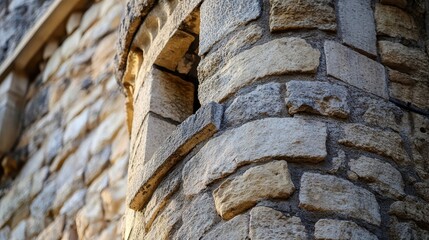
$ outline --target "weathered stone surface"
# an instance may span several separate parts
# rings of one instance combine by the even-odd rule
[[[85,32],[90,26],[96,22],[98,17],[101,5],[101,3],[97,3],[97,4],[90,5],[92,6],[87,10],[86,10],[82,17],[79,28],[83,32]]]
[[[89,185],[98,175],[102,172],[109,162],[109,160],[111,152],[111,147],[109,146],[105,148],[102,151],[91,157],[91,158],[87,164],[87,166],[84,173],[85,184]]]
[[[55,179],[47,184],[46,185],[40,193],[33,201],[30,207],[32,217],[33,216],[42,219],[47,215],[48,211],[52,208],[52,204],[56,196],[57,185]]]
[[[50,41],[46,43],[43,52],[43,59],[46,60],[52,56],[56,51],[58,48],[58,40],[50,40]]]
[[[22,221],[12,230],[11,234],[10,239],[17,240],[25,240],[26,238],[26,221]]]
[[[126,185],[127,181],[126,178],[123,178],[117,181],[112,185],[105,189],[101,192],[101,196],[103,204],[104,216],[104,220],[110,220],[114,221],[118,217],[117,214],[124,212],[125,208],[125,203],[124,205],[126,194]]]
[[[51,160],[55,158],[55,157],[62,148],[63,129],[57,129],[50,135],[48,140],[47,141],[45,149],[45,157],[47,160],[47,162],[51,162]]]
[[[421,79],[424,81],[417,81],[411,86],[400,83],[392,82],[389,87],[390,96],[403,102],[406,104],[412,104],[419,108],[427,111],[429,108],[429,97],[427,93],[429,90],[429,81],[426,79]]]
[[[348,92],[345,87],[324,82],[296,81],[291,81],[286,84],[287,91],[286,100],[286,103],[288,110],[291,115],[302,112],[313,113],[328,116],[343,118],[347,118],[350,112],[347,102]]]
[[[42,189],[45,181],[49,173],[49,168],[46,166],[42,168],[37,170],[38,171],[34,173],[31,180],[31,190],[30,195],[31,197],[35,197]]]
[[[417,194],[418,195],[424,199],[425,201],[429,202],[429,182],[417,182],[419,183],[415,183],[414,186],[415,189]]]
[[[144,164],[138,165],[137,168],[143,170],[137,173],[142,174],[141,178],[131,185],[128,186],[129,190],[129,194],[128,204],[132,209],[140,209],[146,204],[158,185],[170,169],[196,146],[196,145],[210,137],[219,130],[223,114],[223,107],[215,102],[202,107],[193,115],[180,124],[178,128],[165,140],[149,161]]]
[[[409,160],[407,154],[404,149],[402,140],[399,134],[394,132],[388,131],[381,131],[377,129],[370,128],[360,124],[347,124],[344,128],[345,136],[338,142],[344,145],[372,152],[391,158],[398,163],[403,163]]]
[[[27,105],[25,111],[24,126],[27,126],[35,121],[39,119],[47,113],[49,109],[49,101],[50,91],[49,93],[50,88],[46,87],[48,88],[44,88],[40,89],[36,96],[35,95]]]
[[[179,189],[180,185],[180,173],[179,169],[177,169],[170,173],[169,173],[167,177],[162,181],[153,194],[144,211],[143,210],[144,215],[143,224],[147,232],[149,230],[153,222],[158,215],[158,213],[162,211],[170,199],[173,194]]]
[[[82,13],[80,12],[73,12],[69,17],[66,24],[66,33],[70,35],[79,25],[81,21],[82,17]]]
[[[155,220],[150,231],[146,234],[145,238],[150,239],[167,239],[175,224],[180,220],[182,212],[182,201],[179,199],[172,199],[163,211]]]
[[[416,113],[412,113],[410,117],[411,117],[412,123],[414,127],[412,131],[411,144],[412,153],[413,157],[413,161],[415,165],[414,167],[419,177],[425,180],[429,180],[429,162],[427,161],[429,154],[429,118],[422,115]]]
[[[231,220],[219,223],[217,226],[204,236],[203,236],[202,240],[221,240],[225,239],[234,240],[239,240],[248,239],[249,225],[249,215],[238,215]]]
[[[277,83],[269,83],[267,84],[258,86],[255,90],[249,93],[244,95],[238,96],[226,110],[224,116],[225,122],[230,123],[236,123],[253,120],[259,117],[264,117],[277,116],[281,113],[284,108],[284,103],[281,97],[281,84]]]
[[[362,55],[338,43],[331,41],[325,41],[324,47],[326,56],[327,74],[343,81],[351,85],[386,99],[388,98],[387,91],[387,85],[385,79],[385,69],[381,64]]]
[[[270,0],[270,31],[292,30],[306,28],[317,28],[323,30],[336,31],[336,18],[332,0],[316,0],[318,1],[310,0]]]
[[[57,194],[52,204],[52,208],[53,212],[57,214],[58,213],[60,209],[70,196],[76,191],[81,188],[83,188],[83,171],[78,171],[78,172],[74,174],[73,178],[68,179],[63,185],[57,189]]]
[[[99,197],[91,198],[89,202],[87,202],[85,206],[77,213],[76,218],[76,229],[80,240],[81,239],[86,239],[99,233],[104,226],[103,215],[103,210],[101,201]]]
[[[326,142],[327,134],[325,124],[316,122],[308,122],[301,119],[289,118],[268,118],[247,123],[237,128],[225,132],[221,135],[208,141],[201,150],[191,159],[185,164],[182,175],[184,191],[186,195],[192,195],[196,194],[212,182],[220,178],[235,172],[238,167],[247,163],[255,162],[269,158],[278,158],[298,162],[319,162],[324,160],[326,156]]]
[[[13,213],[24,204],[28,202],[30,197],[30,190],[31,190],[28,186],[28,182],[26,181],[21,181],[16,185],[4,196],[0,199],[0,206],[1,204],[0,213],[0,228],[4,226],[8,220],[12,217]]]
[[[383,4],[393,5],[397,6],[401,8],[405,8],[407,4],[407,0],[381,0],[380,2]]]
[[[381,220],[378,203],[374,195],[368,191],[360,187],[356,186],[352,183],[346,180],[332,176],[305,172],[301,179],[301,186],[299,196],[299,206],[304,209],[310,211],[323,212],[333,214],[339,214],[363,220],[375,225],[380,225]]]
[[[245,86],[255,82],[259,79],[267,76],[296,73],[315,73],[319,65],[320,52],[309,44],[304,40],[299,38],[292,37],[277,39],[269,42],[252,48],[241,53],[230,59],[228,63],[212,77],[204,81],[199,87],[199,98],[201,103],[205,104],[211,101],[220,101],[224,100],[229,96]]]
[[[213,193],[214,198],[217,211],[223,219],[230,219],[252,207],[259,201],[263,199],[269,199],[274,198],[287,199],[296,190],[290,176],[286,161],[275,161],[262,165],[251,168],[242,175],[235,178],[224,181]]]
[[[40,233],[36,239],[39,240],[51,240],[60,239],[60,238],[62,235],[63,230],[65,222],[65,216],[61,215],[60,215],[55,218],[55,219],[47,228]]]
[[[112,114],[102,122],[100,123],[95,131],[92,141],[90,149],[90,153],[95,154],[104,148],[107,144],[112,143],[113,139],[117,133],[121,128],[125,128],[126,124],[125,119],[125,114],[121,112],[117,114]]]
[[[175,235],[175,239],[200,239],[210,228],[215,222],[217,218],[216,210],[213,202],[213,198],[208,194],[206,193],[200,196],[199,196],[193,200],[187,208],[183,211],[182,216],[182,227],[177,231],[179,232]]]
[[[89,111],[90,110],[86,109],[72,120],[67,126],[64,133],[63,137],[63,141],[65,144],[71,141],[76,139],[84,134],[86,130],[89,116]]]
[[[403,201],[398,201],[393,203],[390,207],[389,214],[396,216],[399,218],[413,220],[417,222],[421,222],[427,224],[429,224],[429,206],[426,202],[422,201],[409,197],[408,197]]]
[[[339,19],[340,25],[339,25],[342,35],[342,40],[345,44],[350,46],[361,50],[374,56],[377,55],[376,40],[376,36],[374,18],[373,11],[371,7],[371,0],[364,0],[362,1],[338,1],[338,7]]]
[[[134,120],[142,118],[150,111],[160,115],[165,118],[168,118],[178,122],[184,121],[187,117],[193,113],[194,87],[192,83],[185,81],[178,77],[168,73],[159,70],[153,67],[145,80],[135,101],[134,106],[134,115],[140,115],[138,116],[134,116]]]
[[[377,33],[380,35],[387,35],[393,37],[401,37],[413,40],[419,40],[419,30],[412,16],[403,10],[396,7],[380,4],[375,4],[375,17],[377,28]]]
[[[10,227],[8,226],[5,227],[0,230],[0,240],[7,240],[11,238],[9,238],[10,232]]]
[[[62,59],[61,51],[55,51],[49,59],[43,72],[43,82],[46,82],[57,70],[60,66],[62,62],[63,58]]]
[[[238,53],[245,47],[253,44],[262,37],[262,28],[256,25],[257,24],[252,24],[244,29],[237,32],[235,34],[224,46],[216,51],[202,58],[198,66],[198,79],[200,83],[204,82],[206,78],[214,74],[214,72],[226,63],[230,59]]]
[[[369,105],[363,116],[364,121],[369,124],[384,128],[390,128],[395,131],[399,132],[401,127],[402,119],[402,112],[400,108],[389,102],[379,101],[374,101],[369,99],[363,98],[362,101],[370,104]]]
[[[404,184],[401,173],[391,165],[376,159],[363,156],[357,159],[351,159],[349,163],[350,171],[356,174],[361,179],[367,182],[369,186],[381,195],[397,199],[405,195],[404,188]]]
[[[223,38],[229,33],[239,26],[241,26],[259,17],[261,13],[261,8],[259,0],[229,0],[220,2],[215,0],[207,0],[202,3],[200,11],[201,20],[200,27],[200,39],[199,54],[202,55],[209,51],[214,44]],[[219,14],[221,12],[224,14]]]
[[[85,198],[87,190],[86,189],[83,189],[76,191],[64,204],[59,213],[60,215],[64,215],[69,218],[74,218],[74,217],[78,211],[79,210],[84,206],[85,202]]]
[[[77,50],[82,37],[82,32],[78,30],[77,30],[65,40],[61,46],[61,54],[63,59],[67,59]]]
[[[289,217],[280,212],[267,207],[256,207],[251,210],[250,214],[249,237],[254,240],[273,239],[307,239],[307,235],[306,230],[299,217]]]
[[[394,218],[391,221],[389,228],[389,235],[390,239],[395,240],[405,240],[403,239],[410,240],[415,239],[428,240],[429,238],[429,231],[424,230],[420,228],[413,222],[400,222]]]
[[[188,50],[190,45],[191,45],[195,38],[190,34],[180,30],[177,30],[175,34],[170,38],[167,44],[160,53],[155,61],[155,64],[166,68],[172,71],[175,71],[179,62],[184,56]]]
[[[367,230],[361,227],[355,223],[350,221],[335,220],[329,219],[321,219],[316,223],[315,228],[315,239],[326,239],[339,240],[341,239],[358,240],[364,239],[369,240],[377,240],[378,238]]]

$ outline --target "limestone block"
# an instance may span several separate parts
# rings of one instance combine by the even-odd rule
[[[407,4],[407,0],[381,0],[380,2],[383,4],[394,5],[401,8],[405,8]]]
[[[90,154],[95,154],[104,148],[107,144],[111,144],[115,136],[121,128],[126,128],[125,116],[125,112],[120,112],[115,114],[112,114],[101,123],[100,123],[95,132],[92,139],[90,150]]]
[[[66,31],[69,36],[75,29],[77,29],[80,24],[82,17],[82,13],[80,12],[73,12],[69,17],[66,24]]]
[[[286,85],[287,90],[286,103],[288,110],[291,115],[301,112],[314,113],[322,115],[343,118],[347,118],[350,112],[347,101],[349,95],[347,90],[345,87],[324,82],[296,81],[289,81]]]
[[[160,115],[165,118],[171,119],[177,122],[182,122],[193,113],[194,87],[192,83],[185,81],[178,77],[168,73],[159,70],[153,67],[151,71],[144,81],[143,85],[140,89],[134,104],[134,118],[133,122],[137,120],[137,125],[146,115],[150,111]],[[133,131],[137,131],[134,125]]]
[[[267,76],[298,73],[315,73],[319,65],[320,52],[305,41],[305,40],[298,38],[293,37],[277,39],[269,42],[252,48],[241,53],[232,58],[226,65],[213,76],[201,83],[199,87],[199,98],[201,103],[205,104],[210,101],[222,101],[239,90],[240,88],[253,83],[262,78]]]
[[[424,200],[429,202],[429,182],[419,182],[414,184],[414,187],[418,196],[422,197]]]
[[[27,224],[26,234],[27,238],[34,238],[45,229],[46,225],[44,221],[39,221],[41,220],[33,217],[31,217],[26,220]],[[1,240],[1,236],[0,238]]]
[[[372,9],[370,0],[357,1],[349,0],[338,1],[338,9],[341,34],[343,43],[350,46],[354,47],[374,56],[377,55],[376,40],[376,35],[373,10]]]
[[[200,83],[204,82],[209,76],[213,75],[215,71],[225,64],[229,60],[247,46],[252,45],[262,37],[262,28],[255,24],[252,24],[242,30],[236,32],[226,44],[216,51],[202,58],[198,66],[198,79]]]
[[[84,173],[85,184],[88,185],[105,169],[109,162],[111,151],[111,146],[108,146],[105,148],[100,152],[94,155],[90,158]]]
[[[35,121],[39,119],[47,113],[48,113],[49,109],[49,107],[50,87],[45,87],[47,88],[41,88],[37,94],[28,102],[26,107],[25,110],[24,122],[24,126],[27,126]]]
[[[19,181],[18,184],[14,185],[8,193],[0,199],[0,206],[1,204],[0,213],[0,229],[4,226],[12,216],[14,212],[18,210],[22,205],[30,201],[31,188],[27,187],[30,185],[31,178],[27,177],[28,180],[24,181]]]
[[[127,180],[128,179],[124,178],[116,182],[111,186],[105,189],[101,192],[101,196],[103,203],[104,215],[106,220],[114,220],[115,216],[119,214],[121,214],[122,215],[126,195],[126,184]]]
[[[215,102],[202,107],[193,115],[180,124],[178,128],[162,143],[149,161],[143,163],[141,160],[135,167],[138,180],[129,181],[128,191],[129,200],[127,200],[129,206],[134,209],[140,209],[145,205],[160,182],[170,169],[193,149],[199,143],[209,138],[219,130],[223,114],[223,107]],[[135,177],[131,175],[130,178]]]
[[[426,202],[418,200],[413,198],[408,197],[403,201],[398,201],[393,203],[390,207],[389,214],[392,215],[396,216],[399,218],[404,219],[413,220],[417,222],[421,222],[427,224],[429,223],[429,206]]]
[[[170,173],[169,173],[167,177],[162,181],[153,194],[144,211],[143,212],[145,217],[143,220],[144,229],[145,228],[147,232],[150,228],[153,222],[158,215],[166,205],[171,198],[174,193],[179,189],[180,185],[180,173],[179,169],[177,169]]]
[[[46,166],[40,169],[37,169],[37,172],[34,173],[32,177],[31,184],[31,188],[30,197],[32,198],[36,196],[42,189],[45,181],[47,177],[49,172],[49,168]]]
[[[418,41],[419,39],[419,30],[412,16],[403,10],[396,7],[380,4],[375,4],[375,17],[377,29],[377,34],[382,35],[387,35],[393,37],[400,37]]]
[[[82,37],[82,32],[79,30],[77,30],[65,40],[64,41],[61,46],[61,54],[63,59],[67,59],[74,53],[75,53],[78,48],[80,42]]]
[[[275,161],[260,166],[254,167],[248,170],[242,175],[235,178],[224,181],[213,193],[214,198],[217,211],[224,219],[228,220],[254,206],[259,201],[263,199],[273,199],[271,198],[287,199],[294,192],[295,188],[290,176],[286,161]]]
[[[363,115],[363,118],[365,122],[370,124],[384,128],[390,128],[395,131],[400,132],[400,126],[402,122],[402,110],[398,107],[391,103],[382,101],[372,101],[368,99],[362,99],[362,101],[370,103],[367,109]]]
[[[267,117],[280,115],[285,105],[281,97],[281,84],[277,83],[269,83],[262,85],[258,86],[255,90],[247,94],[238,96],[226,110],[224,117],[225,122],[235,124],[240,122],[249,121],[257,118],[262,116]]]
[[[10,72],[6,77],[0,84],[0,94],[3,98],[5,94],[6,95],[11,95],[19,97],[24,97],[27,91],[28,85],[28,81],[24,75],[14,72]]]
[[[22,111],[22,107],[16,102],[12,99],[6,96],[2,100],[0,96],[0,154],[7,152],[12,148],[16,141],[19,135],[19,131],[21,126],[20,122],[21,122]]]
[[[176,239],[200,239],[203,235],[203,234],[209,230],[211,226],[215,224],[217,217],[216,210],[213,202],[213,198],[207,193],[199,196],[193,200],[187,208],[183,211],[182,216],[182,227],[180,228],[175,236]]]
[[[76,218],[76,229],[80,240],[81,239],[88,239],[100,233],[101,229],[103,229],[104,225],[103,218],[103,210],[101,201],[99,197],[94,197],[87,201],[84,207],[77,213]]]
[[[195,37],[190,34],[180,30],[177,30],[174,34],[169,40],[165,47],[162,50],[155,61],[155,64],[166,68],[172,71],[175,71],[179,62],[185,55],[193,41],[194,41]]]
[[[327,132],[325,124],[317,122],[308,122],[302,119],[290,118],[268,118],[260,120],[252,121],[234,129],[226,131],[221,135],[208,141],[195,156],[188,161],[184,167],[182,175],[184,192],[187,195],[193,195],[199,192],[212,182],[220,178],[235,172],[238,167],[244,164],[265,160],[269,158],[284,159],[295,162],[305,162],[316,163],[324,160],[326,156],[326,144]]]
[[[25,240],[26,238],[26,221],[21,221],[12,231],[10,235],[10,239],[17,240]]]
[[[200,27],[200,39],[199,54],[202,55],[208,52],[214,44],[223,38],[238,27],[243,25],[259,17],[261,13],[261,6],[259,0],[228,0],[224,1],[208,0],[202,3],[200,11],[201,20]]]
[[[409,159],[404,149],[402,140],[399,134],[391,131],[381,131],[377,129],[370,128],[360,124],[349,124],[344,127],[345,136],[339,140],[341,144],[375,153],[391,158],[398,163],[403,163],[410,160]]]
[[[324,47],[326,56],[327,74],[358,88],[386,99],[388,98],[387,91],[387,85],[385,79],[385,69],[381,64],[362,55],[338,43],[331,41],[325,41]]]
[[[427,94],[429,91],[429,82],[426,78],[422,81],[416,81],[414,85],[410,86],[399,83],[392,82],[389,87],[390,96],[395,99],[399,100],[407,104],[411,104],[419,108],[427,111],[429,108],[429,95]]]
[[[49,162],[56,157],[58,153],[62,148],[63,131],[62,129],[58,129],[53,132],[50,135],[45,144],[45,157],[47,161],[48,162]]]
[[[43,59],[46,60],[50,58],[56,51],[57,50],[59,45],[58,44],[58,40],[52,40],[47,43],[46,44],[43,51]]]
[[[389,235],[390,239],[394,240],[413,239],[417,239],[428,240],[429,238],[429,231],[424,230],[417,226],[417,224],[413,222],[400,222],[395,218],[394,217],[390,224],[389,229]]]
[[[98,17],[100,9],[102,3],[94,3],[96,4],[92,4],[90,8],[83,14],[79,27],[82,32],[84,32],[93,24],[98,20]]]
[[[158,218],[154,222],[151,229],[144,238],[151,239],[161,239],[166,240],[170,234],[175,224],[180,220],[182,212],[182,202],[178,199],[172,199],[165,208]]]
[[[315,239],[326,239],[339,240],[343,239],[356,240],[366,239],[367,240],[377,240],[378,238],[367,230],[365,228],[361,227],[355,223],[350,221],[346,221],[329,219],[321,219],[316,223],[315,228]]]
[[[249,237],[254,240],[285,239],[307,239],[307,235],[305,227],[301,222],[301,219],[298,217],[292,217],[286,216],[282,213],[278,211],[274,210],[270,208],[261,206],[253,208],[250,213],[250,227]]]
[[[270,29],[272,32],[286,30],[302,29],[303,28],[309,29],[316,28],[323,30],[336,31],[336,18],[332,0],[316,0],[318,1],[310,0],[270,0]]]
[[[0,231],[0,240],[6,240],[10,239],[10,231],[11,231],[9,226],[7,226],[3,228]]]
[[[350,217],[357,218],[378,226],[380,225],[381,221],[379,206],[375,197],[372,193],[346,180],[333,176],[307,172],[303,174],[301,181],[301,186],[299,195],[300,207],[306,210],[316,212],[322,212],[332,214],[341,214]]]
[[[48,211],[52,209],[52,204],[56,196],[57,186],[56,182],[57,181],[53,180],[51,181],[45,185],[43,189],[32,202],[30,207],[31,213],[31,215],[40,219],[44,219],[47,215]]]
[[[381,195],[396,199],[400,198],[405,195],[404,188],[404,183],[400,172],[391,165],[376,159],[362,156],[357,159],[351,159],[349,163],[350,170],[354,173],[361,179],[368,182],[368,184],[373,190],[377,192]]]
[[[63,143],[65,144],[80,137],[81,136],[86,132],[88,119],[89,117],[89,109],[86,109],[81,113],[74,118],[69,124],[67,124],[63,137]]]
[[[204,236],[203,236],[202,240],[224,240],[222,239],[237,240],[248,239],[249,225],[249,215],[239,215],[228,221],[221,222],[217,226]]]
[[[60,210],[59,213],[60,215],[64,215],[68,218],[74,218],[77,212],[83,207],[85,203],[85,199],[87,190],[85,189],[81,189],[77,191],[72,195],[70,197],[64,204]]]
[[[60,209],[70,196],[75,192],[82,188],[83,188],[83,171],[78,171],[74,176],[66,181],[62,186],[57,188],[57,194],[52,204],[52,209],[54,213],[58,213]]]
[[[55,218],[55,219],[47,228],[40,233],[36,239],[36,240],[53,239],[59,239],[62,235],[66,219],[65,220],[65,216],[61,215],[60,215]]]

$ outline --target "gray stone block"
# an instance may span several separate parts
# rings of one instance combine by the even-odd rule
[[[338,3],[338,9],[340,24],[340,28],[342,36],[342,40],[345,44],[356,48],[366,52],[374,56],[377,54],[376,41],[376,34],[373,11],[371,7],[371,0],[363,0],[359,1],[351,0],[340,0]]]

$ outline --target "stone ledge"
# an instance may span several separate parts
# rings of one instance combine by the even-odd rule
[[[129,207],[135,210],[140,210],[147,204],[158,185],[172,167],[191,151],[195,146],[210,137],[217,132],[220,128],[223,113],[223,109],[222,105],[215,103],[210,103],[204,106],[193,115],[185,120],[163,143],[160,148],[156,151],[151,159],[139,169],[134,172],[143,175],[142,180],[136,183],[129,185],[129,191],[127,203]]]

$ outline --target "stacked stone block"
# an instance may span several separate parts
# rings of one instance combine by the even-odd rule
[[[425,239],[429,236],[427,203],[429,131],[427,83],[427,60],[424,3],[417,1],[286,1],[276,0],[226,1],[204,0],[198,10],[200,14],[198,98],[202,106],[196,113],[179,125],[146,162],[151,163],[128,177],[143,179],[139,182],[129,182],[135,191],[127,193],[127,209],[124,235],[128,239],[416,239]],[[134,86],[135,92],[140,92],[151,78],[141,76],[151,73],[146,66],[157,65],[156,58],[146,52],[162,52],[164,45],[154,44],[142,45],[136,40],[128,49],[119,44],[119,56],[136,53],[133,47],[142,49],[143,65],[136,70],[119,62],[118,76],[127,82],[131,72],[140,71]],[[212,131],[195,131],[190,122],[205,122],[214,118]],[[129,16],[124,18],[122,42],[134,31],[128,27],[134,23]],[[171,18],[167,17],[153,42],[176,20],[180,24],[185,18]],[[136,138],[151,138],[145,131],[137,131],[131,144],[146,144]],[[144,108],[133,105],[134,121],[140,116]],[[218,109],[215,115],[201,114],[214,106]],[[149,18],[142,12],[143,26]],[[201,141],[189,141],[192,136],[197,136]],[[182,10],[179,2],[173,12]],[[144,164],[140,158],[129,159]],[[135,39],[140,39],[138,30]]]

